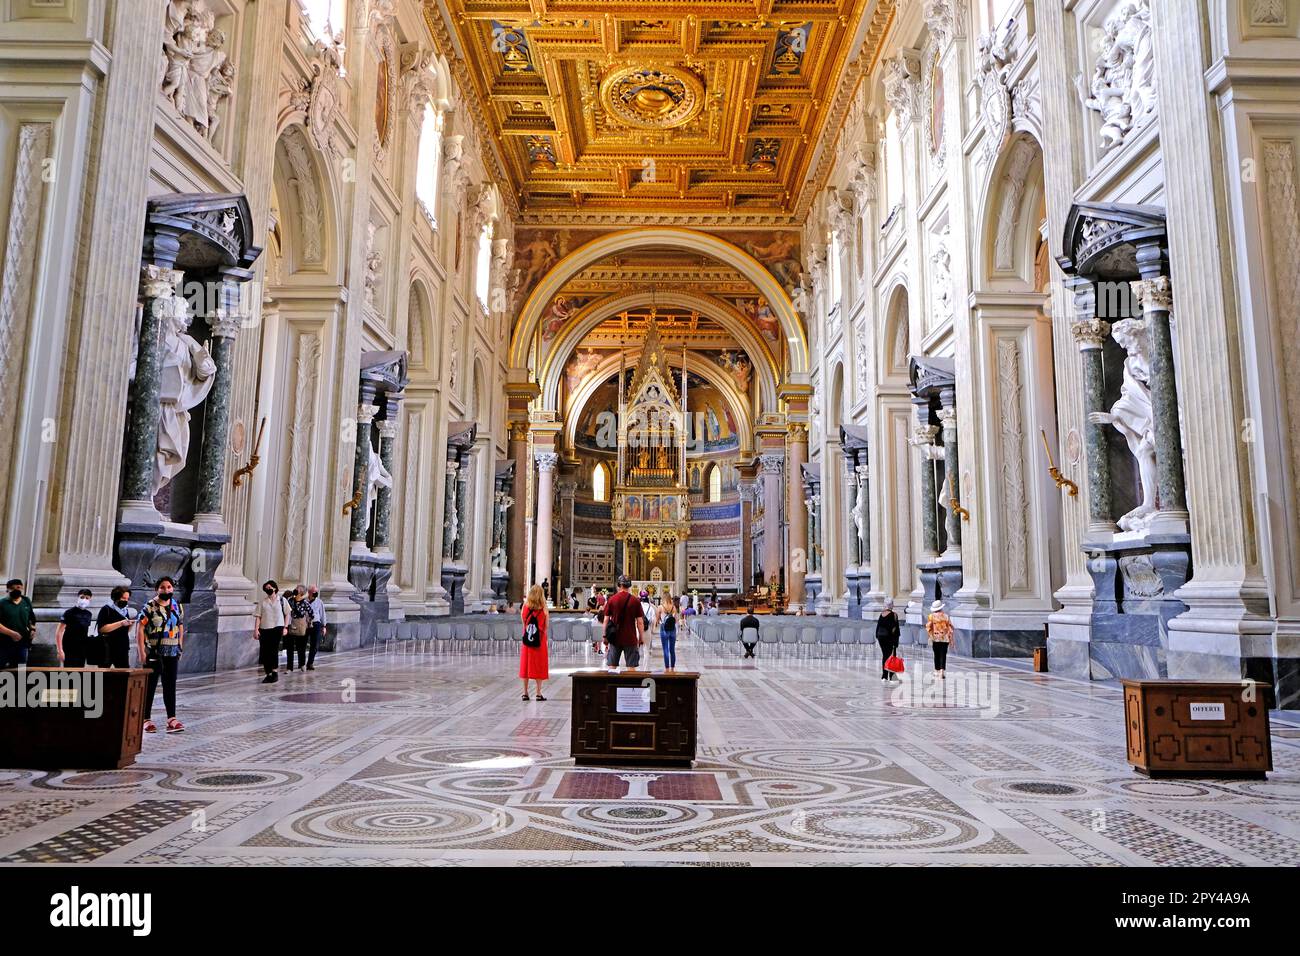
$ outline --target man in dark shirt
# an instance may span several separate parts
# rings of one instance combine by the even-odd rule
[[[101,666],[103,662],[102,638],[89,635],[93,617],[89,608],[93,594],[88,588],[79,590],[76,606],[66,610],[56,630],[55,638],[57,655],[65,667],[79,668],[87,666]]]
[[[596,617],[603,622],[611,618],[617,625],[617,634],[614,642],[609,645],[607,660],[608,667],[618,667],[621,656],[629,667],[635,668],[639,662],[645,620],[640,600],[630,592],[631,580],[626,575],[618,577],[618,592],[608,600]]]
[[[751,612],[741,618],[739,626],[741,642],[745,648],[744,658],[755,658],[754,651],[759,641],[759,632],[760,622]],[[746,639],[747,632],[752,632],[752,641]]]
[[[6,583],[7,597],[0,601],[0,668],[25,666],[34,637],[36,624],[34,612],[31,602],[24,594],[24,585],[22,579],[11,579]]]
[[[96,625],[100,638],[104,643],[104,666],[124,669],[129,667],[129,653],[132,625],[137,615],[135,609],[130,606],[131,591],[127,586],[117,586],[112,590],[110,602],[101,608],[98,615]]]

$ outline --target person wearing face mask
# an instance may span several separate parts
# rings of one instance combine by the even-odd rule
[[[56,630],[55,640],[57,657],[64,667],[79,668],[89,666],[103,666],[103,641],[98,635],[92,636],[90,632],[93,618],[89,609],[93,593],[84,588],[79,591],[76,606],[65,611]]]
[[[320,640],[326,633],[326,611],[323,601],[319,595],[318,585],[310,585],[308,592],[312,621],[309,631],[308,654],[306,670],[314,670],[314,662]]]
[[[273,580],[267,580],[263,586],[264,598],[257,603],[254,613],[255,623],[254,639],[260,642],[260,662],[265,674],[262,683],[272,683],[278,680],[278,656],[281,639],[287,634],[290,612],[288,603],[279,593],[278,584]]]
[[[130,627],[137,616],[137,611],[130,606],[130,589],[124,586],[117,586],[112,590],[110,601],[99,610],[96,622],[96,629],[103,644],[103,666],[124,669],[129,668]]]
[[[179,657],[183,648],[184,614],[182,605],[174,593],[175,586],[172,578],[165,576],[158,581],[156,598],[148,603],[140,617],[137,632],[137,642],[140,660],[150,671],[147,691],[145,733],[156,733],[157,729],[151,717],[158,682],[162,682],[164,703],[167,712],[166,733],[183,732],[184,726],[176,717],[176,680]]]
[[[25,666],[34,637],[36,625],[34,611],[29,599],[25,597],[23,581],[19,579],[10,579],[6,584],[7,598],[0,601],[0,669]]]

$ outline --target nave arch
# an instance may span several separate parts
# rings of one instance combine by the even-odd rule
[[[512,335],[509,357],[511,368],[527,368],[546,307],[568,282],[586,268],[616,253],[651,247],[665,247],[709,256],[734,268],[745,276],[768,302],[782,331],[788,355],[787,380],[806,384],[810,369],[809,347],[803,323],[785,291],[765,267],[742,249],[714,235],[677,227],[654,227],[619,232],[596,238],[574,250],[557,262],[534,288],[523,306]]]
[[[746,353],[756,376],[758,403],[747,415],[776,410],[779,378],[778,367],[770,349],[748,321],[730,305],[714,297],[683,293],[664,296],[646,289],[613,298],[596,301],[581,309],[569,326],[558,335],[551,346],[539,377],[543,407],[558,409],[565,366],[589,333],[603,322],[624,311],[647,307],[696,309],[728,331]]]

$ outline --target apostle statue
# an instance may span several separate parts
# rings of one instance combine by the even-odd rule
[[[366,480],[367,494],[367,507],[368,511],[374,504],[377,498],[379,488],[393,489],[393,477],[384,466],[380,455],[372,446],[369,451]]]
[[[1089,415],[1090,424],[1112,424],[1123,436],[1138,465],[1141,502],[1117,521],[1123,531],[1142,531],[1147,527],[1156,507],[1157,471],[1154,428],[1154,417],[1149,384],[1150,376],[1149,337],[1146,319],[1134,318],[1117,322],[1111,326],[1111,336],[1126,351],[1120,395],[1109,412],[1094,412]]]
[[[186,466],[190,437],[191,410],[206,398],[213,385],[216,367],[209,351],[186,332],[188,311],[183,299],[176,297],[167,300],[157,300],[161,316],[161,334],[160,393],[161,409],[152,493],[156,495]]]

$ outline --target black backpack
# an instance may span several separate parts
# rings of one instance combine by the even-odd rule
[[[522,641],[525,646],[535,648],[541,646],[541,633],[537,623],[537,619],[536,612],[531,610],[523,631]]]

